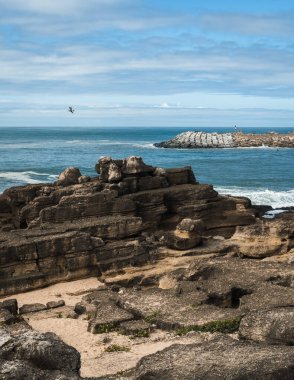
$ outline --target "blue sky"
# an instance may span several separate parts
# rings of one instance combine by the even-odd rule
[[[294,2],[289,0],[249,0],[245,1],[213,0],[200,1],[155,0],[0,0],[0,126],[196,126],[233,126],[294,127]],[[74,116],[66,111],[69,104],[77,110]]]

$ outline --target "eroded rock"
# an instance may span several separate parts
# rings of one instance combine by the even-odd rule
[[[284,379],[292,379],[294,368],[294,351],[293,347],[272,346],[268,347],[245,342],[240,342],[231,338],[222,335],[201,344],[177,345],[172,346],[156,353],[145,357],[139,361],[134,372],[134,376],[136,380],[148,380],[152,379],[169,380],[179,380],[184,378],[185,380],[208,379],[232,379],[236,380],[265,379],[271,379],[275,380]]]
[[[258,310],[249,313],[241,320],[239,332],[241,337],[259,342],[263,342],[269,344],[282,344],[294,346],[294,307],[288,307],[286,308],[281,308]]]
[[[81,177],[81,174],[79,169],[75,167],[70,167],[66,169],[59,175],[58,180],[58,184],[64,186],[66,186],[76,184],[79,182],[79,177]]]

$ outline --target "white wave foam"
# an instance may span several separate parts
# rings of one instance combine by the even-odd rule
[[[136,143],[137,144],[132,144],[133,147],[143,148],[152,149],[156,149],[156,147],[152,144],[154,143],[144,143],[140,144]]]
[[[271,210],[267,212],[263,215],[264,218],[271,219],[275,218],[275,216],[281,213],[285,212],[285,210],[281,210],[277,209],[275,210]]]
[[[75,145],[92,145],[97,143],[95,141],[91,141],[77,140],[70,140],[65,142],[68,144]]]
[[[49,181],[49,180],[56,179],[57,176],[55,175],[50,174],[46,173],[40,173],[32,171],[25,171],[23,172],[0,172],[0,177],[1,179],[5,179],[9,181],[17,182],[30,183],[30,184],[41,183]],[[41,178],[44,177],[46,178]]]
[[[129,146],[136,148],[142,148],[153,149],[157,147],[154,147],[153,143],[147,142],[140,142],[120,141],[101,140],[97,142],[97,145],[108,146],[118,145]]]
[[[287,207],[294,207],[294,190],[282,191],[277,191],[266,189],[253,189],[237,187],[216,187],[216,190],[221,194],[229,194],[235,196],[245,196],[252,200],[252,204],[261,205],[269,205],[274,208]]]
[[[232,149],[243,149],[247,150],[256,149],[262,149],[275,150],[286,149],[290,149],[292,148],[284,147],[275,147],[264,145],[260,146],[256,146],[246,147],[235,147]]]

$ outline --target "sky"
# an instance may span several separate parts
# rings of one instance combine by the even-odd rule
[[[135,126],[229,127],[236,125],[243,127],[294,127],[294,0],[180,0],[0,0],[0,126]],[[70,105],[77,111],[73,114],[67,111]]]

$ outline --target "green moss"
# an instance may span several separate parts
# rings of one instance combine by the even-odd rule
[[[149,330],[145,329],[146,330],[141,329],[143,330],[139,330],[132,336],[135,337],[149,337],[150,335],[150,334]]]
[[[144,320],[149,323],[152,324],[156,323],[157,321],[161,316],[161,312],[160,311],[156,311],[151,314],[145,317]]]
[[[89,311],[83,319],[85,320],[89,320],[88,321],[94,317],[94,313],[91,313]]]
[[[238,330],[241,319],[241,317],[237,317],[232,319],[216,321],[209,322],[203,325],[198,326],[198,325],[183,327],[176,330],[176,334],[179,335],[184,335],[191,331],[200,332],[209,332],[213,333],[216,332],[227,333],[231,333],[237,330]]]
[[[114,331],[115,331],[116,327],[113,323],[106,323],[104,324],[99,325],[95,328],[95,332],[93,332],[97,334],[108,333]]]
[[[130,348],[129,348],[125,346],[121,346],[116,344],[113,344],[109,346],[105,349],[105,352],[126,352],[130,351]]]

